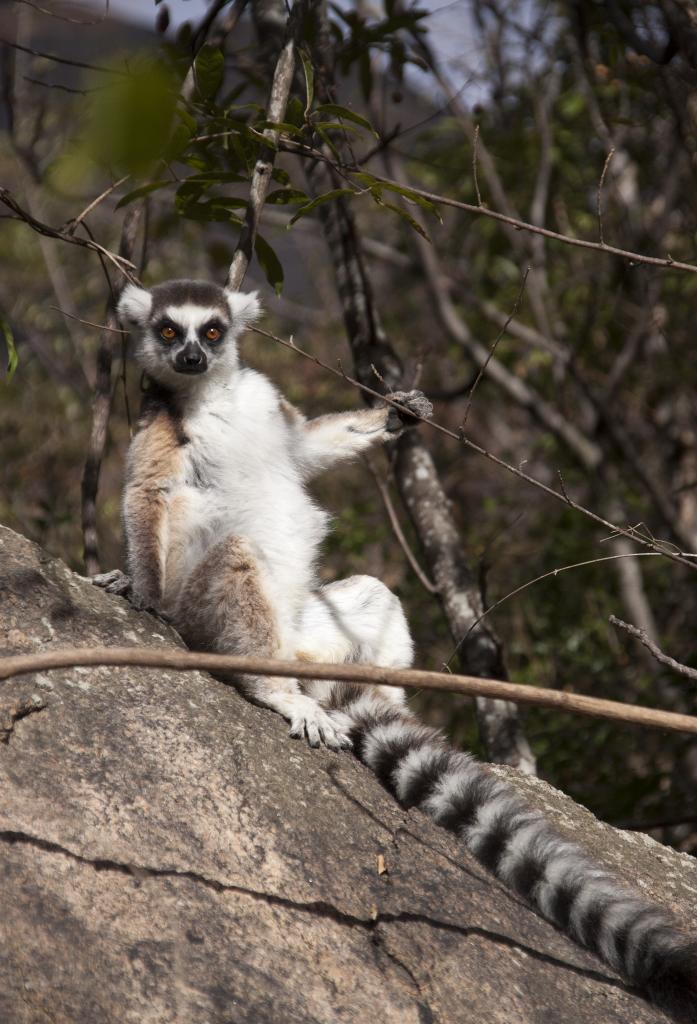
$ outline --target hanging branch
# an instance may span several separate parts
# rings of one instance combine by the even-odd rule
[[[262,145],[254,169],[244,225],[229,268],[226,287],[235,290],[240,288],[251,260],[261,215],[270,183],[276,155],[279,131],[266,127],[263,134],[270,144]],[[295,39],[301,19],[297,14],[299,5],[297,3],[288,19],[285,39],[275,67],[265,119],[274,125],[284,120],[295,71]]]
[[[400,495],[426,557],[428,575],[436,590],[451,632],[455,638],[461,635],[482,610],[479,583],[466,558],[462,542],[434,462],[423,440],[412,432],[398,443],[395,473]],[[403,386],[403,369],[399,353],[385,332],[362,251],[361,238],[349,204],[342,197],[317,207],[334,267],[357,378],[365,395],[380,399],[384,396],[367,386],[377,369],[389,399],[389,391]],[[510,764],[530,773],[535,773],[535,758],[521,728],[515,705],[479,695],[476,701],[477,722],[489,759]],[[321,103],[334,102],[333,45],[326,17],[319,11],[313,57],[315,68],[315,90]],[[505,675],[501,645],[489,627],[483,627],[468,647],[463,666],[482,677]],[[307,173],[314,196],[330,193],[338,184],[335,167],[324,157],[309,165]]]
[[[96,575],[101,569],[98,553],[97,498],[101,465],[105,452],[112,399],[112,369],[114,350],[113,336],[119,328],[116,312],[116,305],[122,286],[112,290],[107,304],[105,323],[97,355],[97,367],[91,429],[82,482],[82,502],[81,506],[85,569],[89,575]],[[128,255],[131,261],[134,256],[138,231],[144,214],[146,204],[142,201],[128,209],[123,223],[120,248],[122,255]],[[237,0],[210,40],[215,45],[221,45],[227,34],[236,24],[247,0]],[[195,87],[194,57],[181,88],[181,95],[184,100],[190,99]],[[67,239],[77,241],[72,233],[88,211],[109,194],[112,187],[100,196],[68,226]],[[204,19],[205,30],[196,32],[202,46],[211,23],[206,15]],[[146,252],[143,244],[143,258]]]
[[[0,680],[53,669],[98,666],[137,666],[149,668],[165,668],[177,671],[205,670],[217,674],[245,674],[310,679],[325,679],[375,685],[458,693],[470,696],[481,696],[498,701],[509,701],[648,727],[697,734],[697,717],[576,694],[491,679],[410,669],[393,669],[349,663],[318,663],[223,655],[200,652],[136,647],[115,647],[111,648],[72,648],[0,658]],[[218,678],[225,685],[235,685],[225,678]]]
[[[657,661],[689,679],[697,682],[697,670],[678,661],[663,652],[649,637],[646,631],[624,621],[611,614],[609,620],[611,624],[623,630],[641,642],[651,653]]]
[[[115,308],[120,288],[112,288],[107,304],[105,327],[101,333],[96,361],[96,374],[91,427],[81,486],[81,514],[83,541],[83,556],[86,572],[92,576],[100,571],[97,523],[97,498],[101,465],[105,451],[112,400],[112,368],[116,335],[121,335]],[[135,255],[137,239],[144,212],[144,203],[139,203],[127,209],[122,228],[120,253],[132,261]]]

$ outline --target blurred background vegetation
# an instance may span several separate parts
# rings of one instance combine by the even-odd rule
[[[649,255],[697,263],[697,20],[688,1],[633,2],[459,0],[423,7],[348,2],[332,9],[337,112],[312,115],[330,144],[338,136],[363,169],[560,232]],[[381,313],[405,366],[405,378],[434,397],[437,421],[466,435],[507,461],[616,523],[635,526],[681,551],[697,552],[697,434],[693,326],[697,277],[551,241],[460,210],[440,206],[442,221],[408,201],[399,208],[424,219],[435,257],[437,285],[428,277],[413,226],[383,204],[388,196],[367,187],[351,199]],[[147,285],[169,277],[213,277],[222,283],[239,231],[269,84],[267,57],[247,9],[220,51],[212,44],[199,51],[196,92],[185,105],[176,96],[200,39],[198,21],[173,18],[165,3],[149,6],[149,25],[91,5],[0,3],[3,102],[0,141],[0,182],[36,220],[71,232],[70,221],[112,183],[125,179],[73,231],[116,250],[124,212],[148,184],[147,219],[143,280]],[[109,288],[95,252],[38,234],[7,207],[2,214],[1,326],[8,354],[16,346],[18,367],[0,383],[0,518],[81,570],[80,485],[89,435],[99,330],[63,314],[101,325]],[[696,666],[697,577],[685,566],[654,556],[602,561],[546,577],[490,612],[513,680],[697,713],[696,685],[665,670],[607,621],[612,613],[646,628],[675,658]],[[610,821],[641,828],[689,853],[697,850],[697,744],[693,739],[537,710],[523,716],[543,776]],[[469,558],[491,606],[522,585],[560,567],[640,550],[454,442],[421,428],[437,462]],[[287,227],[309,198],[300,159],[281,151],[272,201],[262,217],[262,247],[245,285],[259,287],[268,315],[263,326],[297,342],[331,364],[351,369],[341,310],[321,226],[314,209]],[[362,571],[378,575],[404,599],[417,641],[417,665],[437,669],[450,659],[454,645],[439,605],[413,573],[391,527],[374,475],[387,482],[409,544],[420,551],[390,481],[389,459],[380,457],[320,480],[316,495],[335,515],[321,574],[328,580]],[[138,407],[141,382],[118,339],[113,406],[99,492],[99,538],[103,568],[122,564],[119,502],[124,454]],[[350,386],[259,335],[248,335],[243,353],[310,415],[355,405],[361,398]],[[421,711],[462,743],[480,750],[470,705],[456,697],[419,695]],[[307,86],[299,84],[288,111],[288,141],[306,138]],[[472,392],[485,353],[495,355]]]

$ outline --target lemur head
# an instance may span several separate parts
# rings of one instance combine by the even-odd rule
[[[119,317],[126,326],[139,332],[136,357],[141,366],[151,378],[168,387],[178,390],[186,389],[197,379],[227,379],[238,365],[237,338],[245,327],[257,318],[261,310],[256,293],[235,292],[206,281],[171,280],[146,290],[129,283],[120,297],[117,308]]]

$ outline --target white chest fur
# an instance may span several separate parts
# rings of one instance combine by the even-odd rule
[[[311,585],[317,549],[326,531],[327,514],[317,507],[305,489],[294,455],[292,433],[279,408],[279,394],[265,377],[247,368],[239,370],[228,384],[218,385],[188,402],[183,411],[182,430],[189,442],[184,446],[183,476],[173,485],[172,494],[185,498],[192,520],[190,559],[195,560],[211,545],[230,535],[247,539],[265,566],[269,585],[288,596]]]

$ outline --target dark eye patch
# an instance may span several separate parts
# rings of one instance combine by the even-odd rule
[[[180,327],[169,319],[170,318],[163,317],[153,323],[152,326],[153,331],[159,336],[164,329],[169,329],[174,331],[177,339],[181,337],[181,331]]]
[[[220,319],[214,318],[199,328],[199,337],[202,341],[206,341],[210,343],[217,343],[223,340],[223,338],[229,326]],[[209,331],[218,331],[219,337],[214,339],[207,336]]]

